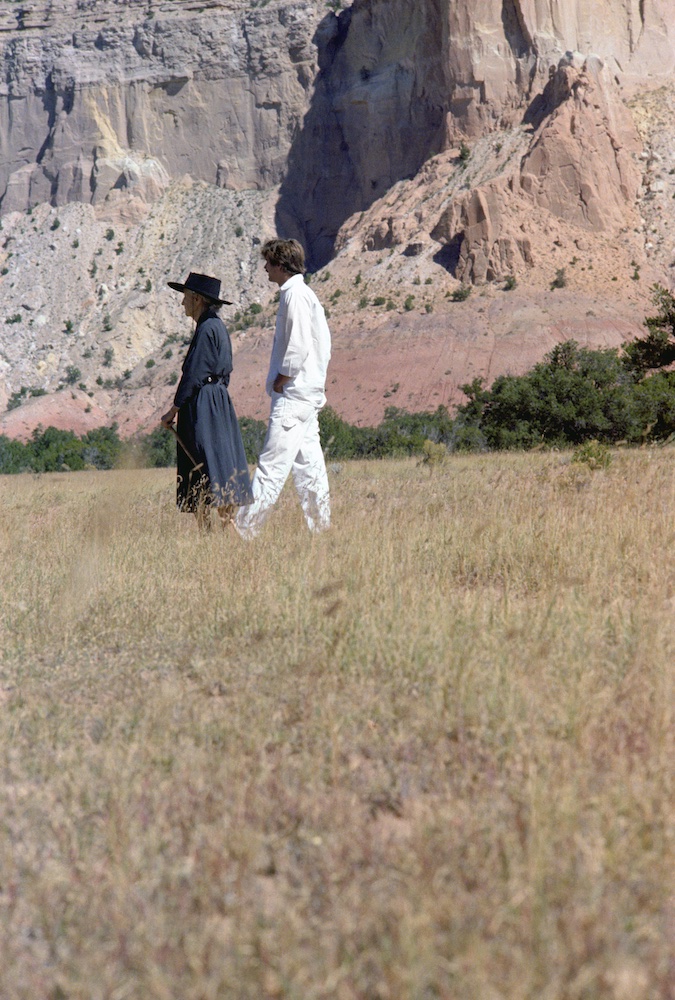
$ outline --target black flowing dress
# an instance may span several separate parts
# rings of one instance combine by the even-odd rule
[[[239,425],[227,388],[233,366],[230,337],[224,324],[213,307],[209,307],[201,314],[182,367],[182,376],[173,402],[178,409],[177,433],[182,443],[177,443],[177,505],[181,511],[194,512],[201,504],[217,506],[250,504],[252,500],[249,472]]]

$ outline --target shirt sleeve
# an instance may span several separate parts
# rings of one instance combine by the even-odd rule
[[[309,305],[301,296],[291,295],[287,304],[283,334],[286,346],[278,373],[293,379],[301,371],[310,351],[312,332],[311,315]]]

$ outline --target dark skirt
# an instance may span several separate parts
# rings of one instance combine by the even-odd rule
[[[177,505],[182,512],[193,512],[203,505],[223,506],[228,505],[246,506],[252,502],[251,484],[241,433],[235,411],[226,387],[222,382],[206,383],[178,412],[177,434],[185,447],[177,443]]]

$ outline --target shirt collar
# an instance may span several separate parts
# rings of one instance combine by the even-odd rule
[[[280,287],[280,291],[283,291],[290,287],[293,283],[304,282],[304,276],[301,274],[294,274],[285,281]]]

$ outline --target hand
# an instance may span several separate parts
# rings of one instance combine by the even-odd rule
[[[160,419],[161,425],[167,429],[171,427],[176,416],[178,412],[178,408],[173,404],[170,409]]]
[[[291,381],[291,377],[280,374],[277,374],[273,384],[273,390],[278,393],[282,394],[284,390],[286,384]]]

